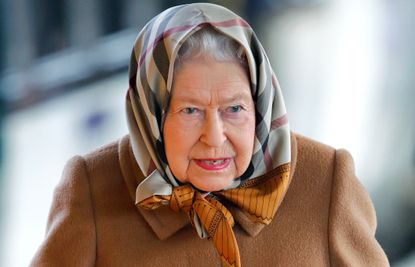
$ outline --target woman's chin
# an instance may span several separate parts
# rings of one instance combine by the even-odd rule
[[[196,179],[194,180],[190,179],[189,182],[196,188],[202,191],[209,192],[220,191],[229,186],[231,183],[233,179],[229,178],[217,179],[219,178],[204,178],[203,180],[201,179]]]

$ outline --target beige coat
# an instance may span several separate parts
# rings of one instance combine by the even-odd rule
[[[60,183],[56,189],[48,223],[46,238],[32,261],[33,266],[220,266],[220,260],[211,241],[200,239],[184,214],[174,213],[165,207],[152,212],[137,209],[134,203],[136,186],[143,178],[133,157],[128,135],[122,139],[85,156],[76,156],[67,163]],[[388,260],[375,238],[376,218],[370,198],[355,176],[352,158],[346,150],[337,150],[292,133],[292,179],[286,195],[272,223],[265,227],[252,223],[245,214],[230,207],[237,223],[234,229],[240,251],[242,266],[389,266]]]

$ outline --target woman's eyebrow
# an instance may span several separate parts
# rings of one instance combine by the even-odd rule
[[[238,93],[221,98],[222,102],[228,103],[233,102],[237,102],[241,101],[246,102],[251,102],[252,98],[251,94],[247,92],[243,92],[239,91]]]

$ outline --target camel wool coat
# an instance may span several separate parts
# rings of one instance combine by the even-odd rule
[[[105,146],[85,156],[75,156],[66,165],[62,179],[55,191],[47,227],[46,237],[32,261],[31,266],[184,266],[221,266],[220,259],[211,241],[200,239],[184,213],[175,213],[166,207],[151,211],[142,210],[134,205],[136,187],[143,178],[131,150],[128,135],[118,141]],[[292,167],[290,185],[283,201],[270,225],[264,226],[251,222],[244,212],[227,205],[236,221],[234,230],[240,251],[242,266],[389,266],[387,257],[375,238],[376,220],[375,212],[369,196],[355,176],[353,160],[346,150],[337,150],[297,134],[291,133]]]

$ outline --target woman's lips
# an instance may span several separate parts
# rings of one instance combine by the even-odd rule
[[[213,171],[221,170],[227,168],[231,161],[231,158],[219,158],[217,159],[195,159],[195,163],[200,167],[206,170]]]

